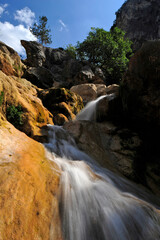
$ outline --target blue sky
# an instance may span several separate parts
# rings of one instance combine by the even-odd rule
[[[32,24],[38,20],[39,16],[47,16],[48,20],[48,26],[50,27],[52,36],[52,44],[49,46],[55,48],[60,47],[64,47],[70,43],[75,45],[77,41],[83,41],[86,37],[91,27],[98,27],[103,28],[108,31],[112,25],[115,18],[115,13],[121,6],[124,2],[124,0],[79,0],[20,0],[0,0],[0,41],[4,42],[12,47],[22,55],[24,54],[24,49],[20,45],[20,39],[32,40],[36,40],[32,34],[30,33],[29,28]]]

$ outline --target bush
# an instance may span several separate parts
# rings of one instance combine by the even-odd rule
[[[23,125],[22,117],[23,111],[22,107],[23,106],[19,105],[17,107],[13,105],[12,105],[8,107],[7,110],[7,120],[17,128],[18,128],[22,125]]]

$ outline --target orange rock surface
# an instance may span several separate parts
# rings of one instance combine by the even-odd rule
[[[23,73],[23,69],[25,68],[24,64],[22,63],[20,58],[17,52],[13,49],[8,46],[2,42],[0,42],[0,70],[2,70],[6,75],[11,76],[16,76],[21,77]]]
[[[55,240],[62,240],[57,195],[58,197],[58,189],[60,172],[56,164],[46,159],[43,145],[31,139],[16,129],[10,124],[4,120],[1,114],[0,117],[0,240],[41,240],[39,239],[48,240],[50,239]]]
[[[2,92],[4,93],[4,97],[3,102],[1,107],[0,105],[0,112],[2,112],[5,117],[6,113],[6,110],[8,106],[12,105],[16,106],[21,105],[23,110],[22,121],[23,119],[23,124],[24,125],[20,126],[20,130],[24,132],[28,135],[32,137],[39,135],[41,130],[41,127],[47,124],[53,124],[52,119],[52,115],[43,105],[41,101],[37,96],[37,92],[33,85],[25,79],[20,78],[13,76],[9,76],[5,75],[1,70],[0,73],[0,93]]]

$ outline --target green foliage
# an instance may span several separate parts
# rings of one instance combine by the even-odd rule
[[[5,92],[1,91],[0,96],[0,107],[2,105],[4,98],[4,93]]]
[[[74,59],[76,59],[77,53],[76,47],[71,44],[68,44],[65,49],[70,56]]]
[[[120,81],[125,70],[126,70],[128,61],[129,61],[128,57],[131,53],[132,51],[131,46],[132,42],[127,39],[124,39],[125,32],[124,32],[120,29],[116,27],[113,30],[109,31],[105,31],[104,29],[96,28],[92,28],[87,37],[82,43],[78,42],[77,45],[77,49],[78,57],[82,60],[87,60],[92,64],[96,66],[99,66],[103,71],[105,75],[107,80],[111,83],[116,83]]]
[[[22,117],[23,111],[22,107],[23,106],[19,105],[17,107],[13,105],[10,105],[7,109],[7,120],[11,123],[17,128],[18,128],[22,125],[23,125]]]
[[[48,20],[46,16],[41,16],[43,17],[39,17],[39,24],[35,23],[34,24],[32,28],[30,28],[30,30],[33,34],[34,35],[36,36],[41,44],[50,44],[52,43],[51,36],[49,33],[52,31],[48,28],[47,28],[46,24],[47,26],[47,22]]]

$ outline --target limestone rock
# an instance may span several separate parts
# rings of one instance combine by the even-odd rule
[[[56,240],[62,240],[60,220],[58,204],[58,192],[60,171],[57,165],[46,158],[44,149],[42,145],[31,139],[21,132],[16,129],[10,124],[3,120],[0,113],[0,180],[0,223],[1,221],[0,230],[0,239],[6,240],[8,239],[21,240],[19,239],[27,240],[40,239],[47,240],[51,239]]]
[[[7,116],[7,110],[9,106],[13,106],[17,107],[19,104],[22,108],[22,120],[23,124],[19,125],[19,129],[24,132],[28,135],[32,137],[33,137],[40,134],[41,128],[43,126],[47,124],[48,123],[52,124],[52,115],[48,110],[44,108],[41,101],[37,96],[37,91],[32,84],[25,79],[18,78],[13,76],[6,76],[1,70],[0,72],[0,96],[3,92],[3,96],[1,100],[0,112],[5,116]]]
[[[107,86],[103,84],[99,84],[85,83],[87,84],[82,84],[74,86],[70,88],[71,91],[76,93],[80,95],[85,103],[89,102],[90,101],[94,100],[101,96],[108,94],[110,94],[115,93],[117,97],[119,93],[119,86],[115,84]]]
[[[11,48],[2,42],[0,42],[0,70],[6,74],[6,75],[10,76],[14,76],[21,77],[23,74],[24,64],[22,63],[20,58],[16,51]]]
[[[60,118],[56,115],[60,114],[62,114],[65,116],[65,120],[72,120],[74,119],[76,114],[83,108],[83,103],[82,98],[78,95],[74,93],[67,89],[63,88],[51,88],[49,89],[40,91],[39,93],[39,97],[41,98],[44,105],[53,115],[54,116],[53,119],[54,123],[58,124],[60,122],[56,120]]]
[[[145,41],[150,40],[160,39],[160,1],[158,0],[127,0],[122,6],[116,13],[116,20],[114,26],[118,27],[126,32],[126,37],[133,41],[133,49],[134,51],[140,48]]]

